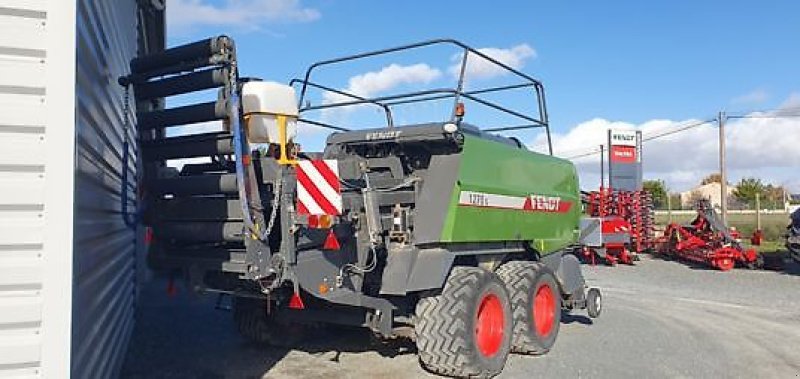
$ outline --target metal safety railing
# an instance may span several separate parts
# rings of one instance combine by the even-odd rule
[[[485,132],[505,132],[544,127],[547,138],[549,152],[552,156],[553,151],[545,99],[544,87],[540,81],[472,47],[453,39],[435,39],[427,41],[357,54],[316,62],[309,66],[303,79],[294,79],[289,82],[291,86],[301,85],[298,107],[301,115],[311,111],[369,104],[381,107],[386,116],[387,127],[394,127],[393,116],[393,107],[400,105],[453,98],[451,119],[444,121],[458,122],[460,117],[459,104],[463,98],[481,104],[494,110],[524,120],[525,124],[484,128]],[[369,98],[312,81],[312,73],[321,67],[404,51],[428,47],[434,45],[452,45],[462,50],[456,86],[452,88],[437,88]],[[518,82],[510,85],[497,86],[465,91],[465,82],[468,63],[471,55],[478,57],[514,75]],[[536,100],[536,112],[532,114],[518,111],[479,96],[481,95],[519,89],[532,87]],[[330,102],[317,105],[304,104],[310,87],[336,94],[348,99],[345,101]],[[348,131],[348,128],[316,120],[301,117],[299,121],[339,131]]]

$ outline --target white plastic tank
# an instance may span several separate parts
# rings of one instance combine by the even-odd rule
[[[296,136],[298,109],[295,91],[293,87],[281,83],[262,81],[251,81],[244,84],[242,88],[242,105],[244,114],[248,120],[247,129],[249,141],[253,143],[280,143],[280,138],[277,119],[277,115],[287,115],[287,142],[292,140]]]

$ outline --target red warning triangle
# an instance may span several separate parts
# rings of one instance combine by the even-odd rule
[[[149,246],[152,244],[154,237],[153,228],[151,227],[146,227],[145,230],[144,238],[144,242],[145,246]]]
[[[533,210],[532,201],[530,196],[529,196],[527,197],[526,198],[523,206],[523,210],[530,211],[532,211]]]
[[[290,299],[288,306],[290,309],[301,310],[305,308],[304,304],[301,298],[297,292],[294,292],[291,298]]]
[[[170,276],[169,280],[168,280],[166,292],[169,297],[174,297],[176,296],[178,292],[177,287],[175,284],[175,280],[173,276]]]
[[[324,251],[325,250],[339,250],[341,246],[340,245],[337,238],[333,231],[334,230],[330,230],[328,236],[327,236],[323,246]]]

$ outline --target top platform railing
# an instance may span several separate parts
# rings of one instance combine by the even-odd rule
[[[301,117],[305,112],[369,104],[381,108],[386,117],[387,127],[394,127],[392,111],[394,106],[453,98],[453,102],[450,122],[460,122],[458,110],[459,104],[464,98],[522,120],[522,124],[481,129],[486,132],[504,132],[544,127],[547,138],[548,150],[551,156],[553,151],[545,99],[544,87],[540,81],[482,52],[456,40],[450,39],[436,39],[427,41],[336,58],[313,63],[306,71],[304,78],[290,80],[290,86],[301,85],[298,108],[299,107],[301,115],[300,121],[310,124],[339,131],[348,131],[348,128]],[[422,48],[434,45],[450,45],[459,48],[462,52],[456,85],[454,88],[436,88],[369,98],[312,81],[312,75],[316,68],[398,52]],[[465,91],[465,79],[470,55],[476,56],[516,76],[516,82],[508,85],[487,87],[473,90]],[[486,94],[513,90],[531,87],[535,95],[537,111],[531,114],[514,110],[481,97]],[[304,105],[309,88],[313,88],[334,93],[347,100],[323,103],[318,105]]]

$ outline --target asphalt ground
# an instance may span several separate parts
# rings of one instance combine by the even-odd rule
[[[800,266],[789,262],[782,271],[765,271],[741,269],[725,272],[645,256],[634,266],[583,266],[584,273],[590,285],[602,288],[605,309],[599,319],[590,319],[581,311],[564,316],[557,342],[547,355],[537,357],[511,355],[500,378],[544,377],[563,378],[696,378],[721,377],[800,378]],[[156,279],[147,284],[141,293],[136,327],[121,376],[127,378],[415,378],[432,376],[419,367],[412,343],[401,341],[389,344],[376,343],[365,330],[335,327],[318,330],[308,340],[293,348],[281,348],[253,345],[237,335],[229,312],[215,309],[216,296],[197,296],[183,289],[173,297],[166,295],[166,281]]]

